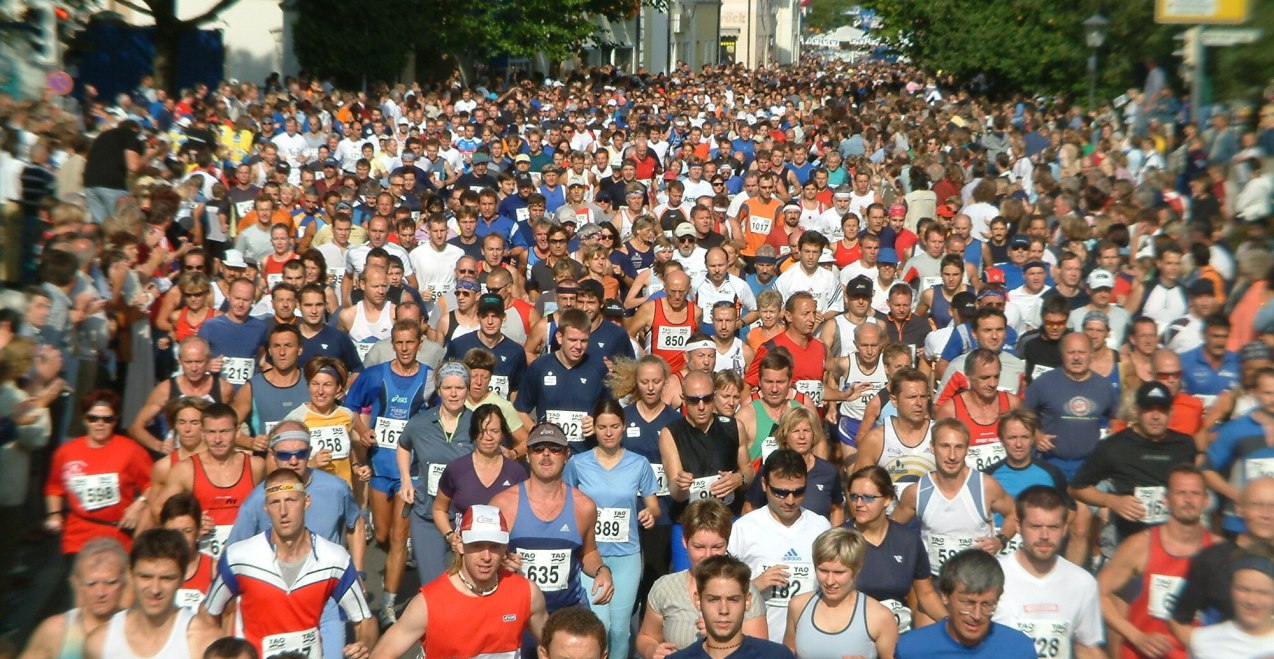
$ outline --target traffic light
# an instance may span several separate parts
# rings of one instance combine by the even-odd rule
[[[1173,54],[1181,59],[1180,73],[1183,80],[1187,82],[1192,80],[1197,67],[1201,61],[1200,51],[1202,47],[1201,38],[1202,27],[1195,26],[1174,36],[1174,40],[1180,43],[1179,47]]]
[[[55,63],[57,58],[57,17],[51,7],[29,5],[23,14],[23,21],[26,32],[26,37],[36,63],[45,65]]]

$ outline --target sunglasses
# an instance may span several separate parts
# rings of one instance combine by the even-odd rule
[[[695,242],[696,238],[693,236],[682,236],[677,238],[677,242]]]
[[[884,498],[879,495],[874,495],[856,494],[852,493],[848,495],[849,500],[853,503],[863,502],[869,505],[874,503],[878,500]]]
[[[711,393],[700,396],[697,396],[685,394],[683,398],[687,406],[708,404],[714,400],[716,394]]]
[[[566,447],[546,443],[541,443],[527,448],[530,454],[539,454],[547,451],[555,455],[560,455],[566,452]]]
[[[188,271],[204,271],[206,266],[200,265],[187,265],[183,267],[183,270]]]
[[[799,498],[804,496],[807,488],[804,486],[793,489],[780,488],[769,486],[769,492],[778,499],[786,499],[790,497]]]
[[[277,462],[282,463],[289,463],[294,460],[305,461],[310,457],[311,451],[310,447],[293,451],[274,451],[273,453]]]
[[[113,415],[98,415],[88,414],[84,416],[89,423],[113,423],[116,421],[117,417]]]
[[[1182,371],[1178,370],[1179,371],[1168,371],[1156,373],[1156,379],[1162,381],[1180,379],[1182,375]]]
[[[569,242],[567,239],[558,238],[560,239],[549,239],[548,242],[552,244],[565,244]]]

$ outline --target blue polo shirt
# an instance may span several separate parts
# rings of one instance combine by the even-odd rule
[[[1241,371],[1237,353],[1227,350],[1218,369],[1214,369],[1204,356],[1203,346],[1194,349],[1181,354],[1180,359],[1182,366],[1182,387],[1188,394],[1196,395],[1215,396],[1224,391],[1231,389],[1237,382]]]
[[[579,363],[569,368],[560,360],[557,351],[536,359],[528,368],[514,406],[520,412],[526,413],[538,422],[548,420],[553,417],[559,425],[574,425],[582,422],[577,413],[590,414],[597,402],[610,394],[604,383],[609,371],[601,358],[587,351]],[[582,430],[573,427],[565,428],[573,453],[579,453],[591,447],[583,439]]]
[[[335,358],[344,364],[350,373],[362,371],[363,364],[348,333],[340,331],[334,326],[329,324],[324,326],[313,338],[303,338],[302,347],[303,360],[307,360],[316,356],[327,356]]]
[[[1215,471],[1241,491],[1253,477],[1274,473],[1274,449],[1267,444],[1264,427],[1249,414],[1230,421],[1219,427],[1216,438],[1209,446],[1205,454],[1204,469]],[[1245,523],[1235,509],[1233,501],[1223,500],[1223,529],[1236,533],[1246,532]]]

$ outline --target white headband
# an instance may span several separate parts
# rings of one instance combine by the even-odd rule
[[[710,349],[715,350],[716,348],[712,341],[702,340],[701,341],[690,343],[685,346],[684,350],[686,353],[701,349]]]

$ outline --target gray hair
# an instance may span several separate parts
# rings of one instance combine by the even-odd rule
[[[938,588],[941,593],[949,597],[954,594],[958,586],[962,585],[967,593],[979,593],[994,592],[1002,595],[1005,579],[1003,569],[995,557],[983,550],[972,548],[960,552],[948,559],[942,566],[938,579]]]
[[[129,563],[129,556],[120,542],[112,537],[98,537],[87,542],[76,556],[72,566],[71,575],[73,579],[79,578],[83,570],[105,558],[114,557],[118,561],[121,575],[127,570]]]

